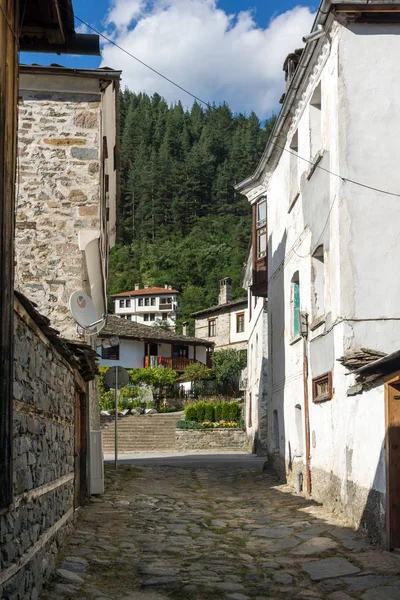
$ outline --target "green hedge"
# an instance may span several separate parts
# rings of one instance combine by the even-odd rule
[[[242,407],[238,402],[231,402],[214,403],[208,402],[200,402],[187,405],[184,411],[186,421],[191,422],[196,422],[201,423],[205,421],[212,422],[218,422],[222,420],[229,422],[237,422],[241,419]]]
[[[181,421],[177,421],[175,427],[178,429],[200,429],[202,428],[201,424],[196,421],[184,420],[179,420]]]

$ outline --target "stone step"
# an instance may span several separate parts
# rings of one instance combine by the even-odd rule
[[[170,415],[159,414],[155,415],[129,415],[118,418],[118,448],[119,452],[151,451],[164,450],[171,450],[175,449],[175,423],[182,418],[182,414],[172,414]],[[114,451],[115,422],[114,417],[102,417],[103,443],[103,448],[104,452],[109,453]]]

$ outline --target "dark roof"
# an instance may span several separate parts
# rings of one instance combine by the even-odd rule
[[[97,364],[98,356],[96,351],[88,345],[83,342],[77,341],[73,341],[60,337],[59,332],[50,326],[50,322],[48,318],[44,316],[35,309],[36,305],[20,292],[15,290],[14,293],[17,299],[31,318],[43,333],[60,355],[73,367],[77,369],[82,377],[86,381],[90,381],[94,379],[98,372],[98,368]]]
[[[99,334],[99,337],[108,337],[116,335],[121,338],[128,339],[136,339],[141,341],[158,342],[182,343],[186,344],[213,347],[214,343],[209,341],[193,337],[184,336],[173,331],[154,326],[143,325],[126,319],[122,319],[112,315],[108,315],[106,324]]]
[[[70,68],[54,63],[47,65],[42,65],[34,63],[29,64],[20,64],[19,71],[22,74],[45,74],[54,75],[77,76],[90,78],[103,79],[119,80],[122,71],[109,68],[98,68],[94,69],[76,68]]]
[[[233,300],[229,302],[224,304],[218,305],[192,313],[191,316],[195,318],[206,314],[213,313],[223,312],[227,309],[237,306],[242,305],[247,307],[248,299],[246,298],[238,298],[240,299]]]
[[[116,298],[120,297],[131,296],[147,295],[152,294],[179,294],[179,291],[175,290],[158,287],[150,287],[141,289],[137,290],[133,290],[110,295]]]

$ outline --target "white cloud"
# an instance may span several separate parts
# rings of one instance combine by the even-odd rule
[[[307,7],[296,7],[272,19],[267,28],[260,28],[249,11],[230,16],[219,8],[214,0],[118,0],[114,0],[108,16],[108,23],[114,23],[113,37],[114,41],[151,66],[204,100],[217,103],[225,100],[236,111],[255,111],[262,119],[278,107],[278,100],[284,89],[283,61],[288,53],[303,45],[300,38],[310,30],[314,16]],[[181,100],[186,106],[192,103],[191,98],[110,44],[103,46],[103,64],[123,71],[123,84],[135,91],[157,92],[170,101]]]

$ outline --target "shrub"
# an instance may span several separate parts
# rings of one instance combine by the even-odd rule
[[[171,405],[172,406],[161,406],[158,410],[159,413],[166,413],[175,412],[179,409],[175,406]]]
[[[196,414],[196,420],[201,423],[201,422],[205,421],[206,403],[204,402],[199,402],[195,404]]]
[[[229,419],[230,421],[234,421],[236,422],[240,420],[241,416],[242,409],[240,405],[236,402],[231,402],[229,405]]]
[[[222,420],[222,405],[223,404],[219,403],[215,405],[214,410],[214,417],[216,422],[220,422],[218,421]]]
[[[226,402],[225,401],[222,405],[222,420],[227,421],[231,420],[230,419],[230,403]]]
[[[200,429],[202,428],[201,424],[196,421],[181,420],[176,422],[176,428],[179,429]]]
[[[205,421],[212,422],[215,420],[214,411],[215,408],[213,404],[211,403],[206,403],[205,406]]]
[[[194,404],[190,404],[185,407],[184,413],[185,415],[185,420],[189,422],[192,422],[197,420],[197,414],[196,407]]]
[[[188,366],[181,378],[184,381],[194,381],[207,380],[211,378],[212,374],[212,370],[202,363],[198,362],[199,363],[194,363]]]

